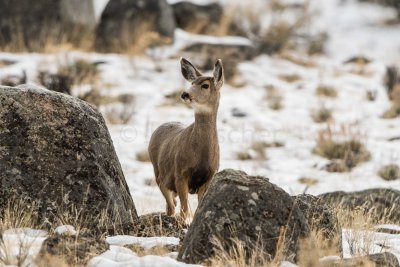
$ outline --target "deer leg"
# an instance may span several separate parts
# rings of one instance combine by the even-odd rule
[[[204,194],[206,191],[211,180],[210,178],[209,180],[200,187],[198,191],[198,203],[199,205],[202,200],[204,195]]]
[[[166,212],[168,216],[172,216],[175,214],[175,210],[176,202],[173,197],[173,192],[166,188],[164,184],[161,182],[159,185],[161,191],[166,200]]]
[[[179,198],[181,206],[180,213],[181,218],[185,221],[187,217],[188,213],[188,192],[189,194],[188,186],[187,182],[185,180],[181,180],[177,179],[176,184],[177,191]]]
[[[175,207],[177,204],[177,199],[176,201],[177,195],[177,193],[175,192],[171,193],[173,194],[173,200]]]

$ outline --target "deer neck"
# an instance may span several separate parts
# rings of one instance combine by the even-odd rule
[[[195,113],[195,120],[193,130],[195,134],[200,136],[206,140],[209,138],[215,138],[217,135],[216,121],[217,115],[217,110],[214,111],[209,113]]]

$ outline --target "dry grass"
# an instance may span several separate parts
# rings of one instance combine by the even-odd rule
[[[317,96],[321,96],[333,98],[337,97],[337,92],[335,88],[331,86],[323,85],[319,85],[316,89],[316,94]]]
[[[331,244],[337,244],[339,237],[335,237],[336,240],[332,240],[327,241],[322,232],[316,231],[312,231],[309,237],[300,241],[300,247],[298,255],[298,263],[297,261],[298,266],[317,267],[321,267],[320,259],[326,256],[338,255],[337,247]]]
[[[331,160],[344,166],[350,170],[351,168],[355,167],[359,163],[367,161],[371,158],[371,154],[367,150],[364,145],[359,136],[347,133],[342,133],[342,140],[337,140],[340,134],[341,133],[335,132],[329,125],[325,130],[321,130],[319,133],[316,146],[313,151],[316,154]]]
[[[150,162],[150,159],[149,154],[147,149],[140,151],[136,153],[136,160],[140,161],[141,162]]]
[[[79,59],[68,65],[60,66],[58,72],[59,75],[64,75],[72,78],[73,84],[77,84],[78,85],[86,83],[91,84],[93,84],[98,78],[99,71],[96,64],[87,61],[83,59]]]
[[[286,48],[291,47],[299,32],[301,32],[309,22],[308,4],[304,4],[299,12],[292,14],[295,18],[292,22],[286,19],[285,15],[293,11],[285,4],[272,1],[262,6],[257,5],[239,4],[228,6],[224,13],[219,25],[215,30],[215,34],[219,36],[234,35],[246,37],[255,42],[259,53],[264,53],[271,54],[279,52]],[[261,25],[260,22],[265,14],[270,14],[270,19],[267,25]]]
[[[318,184],[319,180],[314,178],[308,177],[300,177],[297,181],[301,184],[303,184],[309,186],[313,186],[317,184]]]
[[[111,40],[100,38],[96,40],[94,45],[97,50],[101,52],[113,52],[127,54],[132,56],[137,55],[142,55],[149,48],[162,45],[171,44],[172,42],[171,38],[166,37],[162,37],[154,28],[155,22],[154,24],[155,17],[147,17],[146,20],[142,19],[134,27],[129,23],[125,23],[121,26],[120,30],[119,38]]]
[[[269,108],[270,108],[273,110],[279,110],[283,108],[283,98],[281,94],[279,93],[277,89],[271,86],[267,86],[269,87],[266,87],[266,96],[265,98],[268,104]]]
[[[39,26],[39,30],[33,35],[32,33],[24,32],[23,26],[19,23],[14,23],[9,42],[2,44],[1,49],[2,51],[11,52],[34,52],[51,53],[61,51],[79,50],[88,51],[91,49],[94,38],[94,33],[90,32],[84,27],[78,26],[63,28],[58,25],[54,25],[42,27],[44,25]],[[0,38],[4,38],[1,35]]]
[[[372,102],[376,100],[377,96],[377,91],[375,90],[369,90],[366,92],[366,96],[367,100]]]
[[[291,83],[301,80],[301,76],[300,76],[296,74],[284,74],[279,76],[280,79],[289,83]]]
[[[332,120],[332,111],[329,109],[323,106],[318,109],[311,112],[311,116],[316,123],[321,123],[326,122]]]
[[[390,164],[381,167],[378,172],[378,175],[383,179],[388,181],[400,179],[400,169],[399,165],[395,164]]]
[[[244,161],[247,160],[253,160],[254,158],[253,154],[252,156],[248,151],[240,151],[236,152],[236,159]]]
[[[268,158],[266,151],[267,148],[276,147],[280,147],[284,146],[284,144],[280,142],[276,141],[274,142],[254,141],[249,147],[249,148],[244,151],[240,151],[236,153],[236,158],[239,160],[267,160]]]
[[[107,103],[101,101],[101,104],[108,104],[117,102],[117,104],[112,105],[105,107],[105,111],[103,113],[107,121],[112,124],[125,124],[129,123],[132,119],[135,113],[135,104],[134,106],[135,96],[128,94],[123,94],[116,97],[106,97]]]
[[[230,245],[228,251],[225,247],[226,240],[221,240],[214,237],[211,241],[215,248],[215,255],[212,259],[207,262],[207,266],[223,267],[227,266],[244,267],[276,267],[280,265],[280,262],[275,262],[271,260],[271,256],[264,252],[261,245],[256,245],[251,253],[249,252],[247,246],[241,241],[237,238],[230,239]]]
[[[383,113],[382,118],[387,119],[391,119],[396,118],[400,116],[400,102],[398,103],[394,102],[392,105],[388,110]]]

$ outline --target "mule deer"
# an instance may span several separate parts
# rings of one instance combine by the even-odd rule
[[[213,72],[213,76],[205,76],[187,60],[182,57],[181,62],[181,71],[184,78],[191,83],[191,87],[183,92],[181,97],[186,103],[191,105],[194,109],[195,117],[195,122],[186,128],[181,124],[176,122],[166,123],[157,128],[152,135],[149,144],[149,155],[153,166],[157,184],[166,200],[167,205],[166,210],[168,216],[175,215],[176,198],[178,194],[181,206],[180,215],[184,221],[188,214],[188,193],[194,194],[197,193],[199,202],[200,202],[211,179],[219,167],[219,148],[216,124],[217,113],[219,104],[220,94],[220,89],[223,85],[224,77],[222,62],[219,58],[215,64]]]

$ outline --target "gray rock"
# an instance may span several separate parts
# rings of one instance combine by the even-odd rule
[[[137,213],[111,140],[108,130],[100,113],[83,101],[67,95],[28,85],[22,85],[17,87],[0,87],[0,213],[4,212],[10,200],[19,201],[36,207],[37,223],[46,223],[51,224],[59,219],[76,218],[76,210],[81,212],[79,219],[85,228],[100,225],[113,228],[115,225],[132,223],[137,217]]]
[[[343,252],[342,247],[342,230],[337,217],[333,210],[328,206],[320,203],[320,200],[316,197],[311,195],[304,194],[295,196],[292,197],[294,202],[296,202],[306,218],[311,231],[315,231],[317,233],[321,233],[324,240],[322,245],[327,248],[336,248],[336,252],[341,256]]]
[[[370,215],[373,221],[377,222],[383,219],[387,222],[400,223],[400,211],[398,207],[400,202],[400,191],[392,189],[380,188],[374,188],[361,191],[351,192],[338,191],[326,193],[318,196],[320,199],[321,203],[337,208],[339,208],[350,211],[361,210]]]
[[[211,32],[214,28],[218,26],[223,15],[223,9],[221,5],[217,3],[212,3],[203,5],[199,5],[189,2],[184,1],[173,4],[172,7],[177,27],[187,30],[196,30],[195,33],[199,33],[206,34]]]
[[[0,0],[0,47],[11,46],[15,49],[21,49],[24,47],[30,50],[41,50],[50,43],[58,43],[68,41],[75,42],[79,42],[85,33],[93,29],[96,23],[92,0],[37,0],[33,1],[17,0]]]
[[[265,252],[264,256],[273,258],[276,252],[277,244],[280,236],[284,243],[283,255],[287,259],[295,258],[297,251],[299,238],[306,237],[309,233],[308,224],[302,213],[287,193],[275,185],[269,182],[267,178],[258,176],[250,176],[243,172],[227,169],[216,174],[197,209],[192,223],[189,228],[179,252],[178,259],[187,263],[201,263],[214,256],[216,246],[212,239],[219,239],[226,251],[233,246],[232,239],[239,239],[242,243],[248,256],[258,247],[259,251]],[[286,231],[284,235],[283,228]]]
[[[96,35],[95,46],[97,50],[106,52],[117,51],[121,51],[121,49],[126,49],[133,44],[140,38],[143,30],[158,32],[163,37],[168,37],[173,38],[175,27],[175,21],[172,9],[165,0],[110,0],[106,6],[101,16],[100,22],[96,30]]]
[[[105,241],[98,238],[98,237],[87,235],[80,235],[76,236],[53,234],[44,241],[40,250],[39,255],[36,259],[35,263],[39,266],[61,266],[60,261],[55,265],[48,256],[54,256],[62,258],[70,266],[85,266],[94,255],[99,255],[107,250],[109,246]]]
[[[385,252],[383,253],[372,254],[366,256],[356,257],[348,259],[334,260],[325,262],[320,266],[325,267],[354,267],[363,266],[386,267],[400,267],[397,257],[391,253]]]

